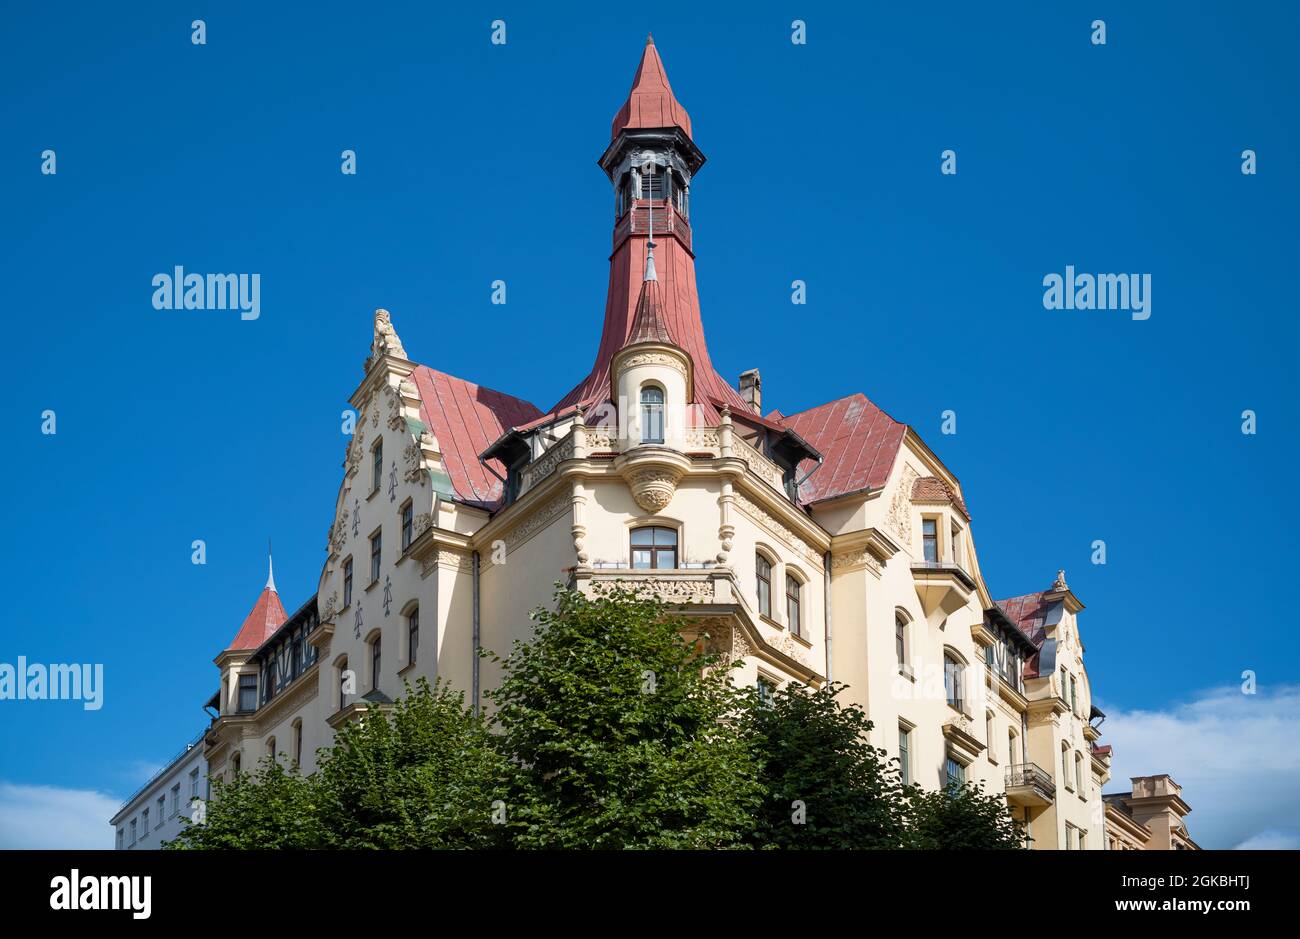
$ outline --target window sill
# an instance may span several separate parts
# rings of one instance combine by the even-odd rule
[[[760,621],[778,630],[784,630],[785,628],[783,624],[769,616],[770,615],[760,613],[759,616]]]
[[[380,494],[381,490],[379,487],[375,487],[366,497],[368,502],[372,500]]]
[[[916,679],[914,669],[909,665],[905,664],[898,667],[898,675],[911,682],[915,683]]]
[[[380,584],[379,579],[373,580],[363,588],[365,592],[369,592]]]
[[[396,674],[400,677],[411,671],[416,666],[417,662],[412,661],[399,669]]]
[[[792,638],[806,647],[806,648],[811,649],[813,645],[812,641],[806,638],[800,633],[790,632],[791,638]]]

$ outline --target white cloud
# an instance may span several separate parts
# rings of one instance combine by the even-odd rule
[[[1300,832],[1275,830],[1258,833],[1235,847],[1239,850],[1295,850],[1300,849]]]
[[[1245,695],[1237,686],[1204,690],[1190,701],[1153,711],[1126,711],[1101,705],[1108,713],[1102,742],[1114,745],[1112,780],[1106,791],[1126,791],[1130,776],[1168,773],[1182,788],[1182,796],[1194,810],[1187,820],[1189,834],[1204,848],[1261,847],[1297,848],[1300,842],[1300,750],[1292,745],[1300,719],[1300,686],[1292,685]]]
[[[115,836],[108,822],[120,807],[120,800],[102,792],[46,786],[13,784],[0,781],[0,849],[112,849]]]

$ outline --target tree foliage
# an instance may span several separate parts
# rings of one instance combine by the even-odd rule
[[[1023,832],[1011,818],[1003,797],[970,785],[934,792],[902,784],[897,766],[869,742],[872,726],[860,707],[840,703],[843,684],[813,690],[793,683],[762,700],[754,689],[738,689],[731,667],[709,649],[707,630],[668,610],[661,602],[616,590],[594,597],[557,587],[554,608],[536,610],[534,635],[500,659],[504,679],[487,697],[493,716],[480,719],[451,688],[422,680],[391,706],[372,706],[360,721],[341,726],[332,746],[318,751],[318,770],[309,776],[266,757],[253,775],[237,773],[228,784],[216,779],[204,822],[190,826],[167,847],[178,849],[402,849],[559,848],[1009,849],[1023,847]]]

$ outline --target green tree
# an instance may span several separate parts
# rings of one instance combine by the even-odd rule
[[[322,750],[317,778],[319,818],[327,847],[355,849],[453,849],[502,847],[505,829],[492,821],[493,802],[505,796],[509,773],[507,763],[493,744],[484,722],[465,707],[463,694],[421,678],[414,689],[407,683],[405,695],[385,710],[372,710],[362,720],[340,727],[332,747]]]
[[[204,806],[202,823],[188,825],[175,839],[165,844],[164,848],[178,850],[279,850],[316,848],[323,846],[323,834],[317,817],[314,780],[299,773],[296,766],[287,768],[266,756],[253,774],[238,772],[229,783],[215,778],[213,796]]]
[[[640,598],[622,590],[610,590],[595,598],[557,587],[555,609],[535,611],[536,631],[531,641],[517,643],[503,664],[504,681],[487,696],[495,707],[493,722],[502,748],[517,768],[509,808],[510,828],[515,845],[528,848],[720,848],[744,846],[762,795],[757,762],[739,724],[745,696],[735,688],[721,659],[707,650],[705,642],[684,637],[692,624],[668,612],[659,600]]]
[[[843,706],[837,697],[846,686],[836,683],[814,690],[792,682],[763,701],[755,694],[750,698],[745,727],[764,765],[760,778],[767,792],[750,837],[757,847],[816,849],[887,849],[901,846],[905,839],[904,791],[897,768],[889,763],[886,752],[868,743],[872,724],[858,705]]]
[[[908,818],[906,847],[929,850],[1015,850],[1025,848],[1023,826],[1011,817],[1005,797],[999,794],[987,794],[979,784],[967,783],[960,786],[949,786],[940,790],[926,791],[916,785],[908,788],[905,808]]]

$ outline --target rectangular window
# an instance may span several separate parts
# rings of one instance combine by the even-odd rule
[[[901,616],[896,616],[895,640],[897,664],[900,672],[905,674],[907,662],[906,659],[906,623]]]
[[[303,737],[303,726],[300,721],[294,728],[294,758],[295,762],[301,766]]]
[[[238,711],[243,712],[250,712],[255,710],[257,706],[258,680],[257,674],[239,674],[238,695]]]
[[[195,799],[199,798],[199,769],[195,768],[190,773],[190,798]]]
[[[379,580],[381,564],[382,544],[382,531],[378,531],[370,538],[370,572],[371,584],[375,583]]]
[[[937,533],[937,520],[930,518],[922,521],[924,560],[928,562],[938,562]]]
[[[1010,764],[1015,764],[1019,761],[1017,759],[1016,736],[1014,732],[1009,731],[1008,736],[1008,760]]]
[[[348,663],[345,657],[340,663],[338,667],[339,689],[339,694],[338,705],[340,710],[346,707]]]
[[[801,635],[801,586],[798,580],[787,574],[786,581],[786,590],[787,622],[790,632],[797,636]]]
[[[905,785],[910,785],[912,781],[910,758],[911,743],[910,738],[910,729],[900,724],[899,729],[899,754],[901,781]]]
[[[768,679],[760,675],[757,680],[757,692],[760,705],[764,706],[768,706],[772,703],[775,693],[776,687],[774,683]]]
[[[117,844],[117,849],[120,850],[124,849],[125,837],[124,830],[119,828],[116,832]]]
[[[134,846],[137,842],[137,821],[133,819],[130,823],[130,840],[129,845]]]
[[[141,827],[142,831],[141,838],[147,838],[150,830],[149,819],[149,809],[142,809],[141,818]]]
[[[408,616],[408,638],[409,660],[410,664],[416,662],[419,640],[419,610],[417,606]]]
[[[951,536],[950,549],[951,547],[950,560],[952,564],[960,564],[960,539],[961,529],[954,524],[951,529]]]
[[[348,558],[343,564],[343,605],[345,608],[352,605],[352,558]]]
[[[413,537],[413,506],[411,502],[407,502],[402,509],[401,516],[401,547],[404,552],[409,546]]]
[[[959,787],[965,783],[965,767],[950,755],[945,758],[945,777],[947,786]]]
[[[155,828],[160,828],[165,820],[166,814],[166,799],[164,794],[157,799]]]
[[[171,788],[171,807],[170,816],[174,817],[178,814],[179,806],[180,784],[178,783]]]
[[[756,581],[758,608],[761,615],[771,617],[771,563],[761,554],[756,556]]]
[[[383,446],[381,439],[372,450],[372,494],[379,491],[382,483],[383,463]]]
[[[372,690],[378,690],[381,671],[381,640],[378,635],[371,644],[372,687]]]

